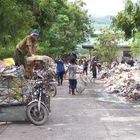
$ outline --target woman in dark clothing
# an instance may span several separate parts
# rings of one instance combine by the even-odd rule
[[[88,61],[84,60],[83,67],[83,75],[85,72],[87,76],[88,72],[87,74],[88,68]]]
[[[91,72],[92,70],[93,78],[94,82],[95,82],[95,78],[97,78],[97,63],[95,58],[93,58],[93,60],[91,61],[90,68]]]

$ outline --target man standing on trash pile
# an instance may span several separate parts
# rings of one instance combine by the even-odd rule
[[[37,29],[33,29],[30,35],[28,35],[17,44],[14,56],[15,65],[18,66],[23,65],[25,68],[25,56],[29,55],[28,54],[32,56],[34,56],[36,51],[35,42],[36,42],[39,35],[39,33]]]

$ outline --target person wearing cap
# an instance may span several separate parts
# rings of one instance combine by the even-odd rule
[[[17,44],[14,57],[15,65],[18,66],[23,65],[25,68],[25,60],[24,62],[25,56],[29,55],[30,56],[34,56],[36,51],[35,45],[35,41],[36,42],[39,35],[39,33],[37,29],[33,29],[30,35],[28,35]]]

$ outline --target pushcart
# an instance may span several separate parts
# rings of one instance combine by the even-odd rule
[[[45,123],[48,119],[48,117],[50,109],[50,99],[44,91],[43,88],[43,83],[34,83],[30,80],[24,78],[24,69],[22,66],[18,67],[14,66],[15,65],[10,65],[0,70],[0,121],[2,122],[7,121],[5,122],[14,121],[29,121],[34,124],[37,125],[41,125]]]
[[[52,66],[54,66],[54,61],[51,57],[47,56],[40,56],[38,55],[33,57],[29,57],[28,56],[25,70],[26,72],[26,77],[28,77],[30,79],[35,80],[41,82],[41,80],[44,86],[44,89],[46,89],[46,91],[48,94],[48,95],[52,97],[56,96],[57,93],[56,82],[55,83],[56,75],[54,69],[56,69]]]

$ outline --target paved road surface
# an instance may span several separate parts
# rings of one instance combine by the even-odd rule
[[[137,104],[133,104],[127,103],[122,100],[118,100],[115,96],[109,95],[103,92],[104,88],[101,82],[99,81],[95,84],[90,84],[86,90],[81,94],[76,95],[72,95],[68,94],[68,84],[66,80],[63,85],[58,87],[58,93],[56,97],[52,98],[51,105],[51,109],[52,111],[49,117],[49,121],[45,125],[41,126],[35,126],[32,124],[23,122],[17,123],[7,123],[9,124],[1,123],[0,126],[0,140],[140,140],[140,106]]]

